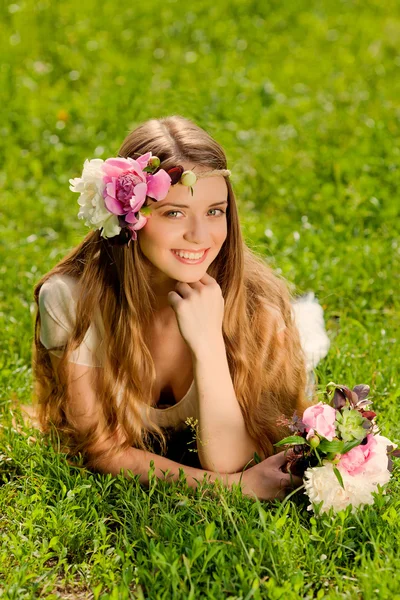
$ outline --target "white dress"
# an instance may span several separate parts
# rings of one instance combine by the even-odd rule
[[[53,275],[42,286],[39,295],[39,308],[41,320],[40,341],[52,353],[58,357],[62,356],[63,350],[51,350],[51,348],[65,345],[74,324],[76,303],[79,282],[73,277],[66,275]],[[298,328],[301,342],[306,358],[308,377],[308,384],[307,393],[311,395],[313,380],[313,370],[321,359],[327,355],[330,344],[325,328],[322,308],[312,293],[293,302],[292,307],[296,324]],[[100,312],[98,309],[81,345],[71,353],[70,362],[91,367],[101,367],[103,363],[105,350],[103,342],[104,328]],[[166,408],[151,407],[151,419],[161,427],[168,427],[178,430],[183,428],[188,417],[198,418],[195,380],[191,385],[185,396],[176,404]],[[151,422],[146,425],[151,429]]]

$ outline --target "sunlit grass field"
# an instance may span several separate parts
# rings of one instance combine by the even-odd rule
[[[329,381],[347,384],[369,383],[382,433],[399,444],[400,351],[399,282],[400,262],[399,215],[400,154],[400,4],[394,1],[286,1],[203,0],[188,4],[170,0],[135,3],[19,0],[2,6],[0,46],[1,132],[0,273],[1,364],[0,505],[0,597],[18,600],[38,598],[281,599],[400,599],[400,520],[399,459],[386,493],[359,514],[311,517],[302,491],[282,504],[257,503],[235,491],[204,484],[194,492],[183,480],[175,485],[153,479],[149,490],[121,477],[99,476],[69,465],[64,456],[51,451],[34,431],[10,424],[13,399],[29,403],[32,389],[31,360],[34,316],[33,285],[87,233],[67,180],[80,174],[84,158],[114,156],[127,132],[147,118],[179,113],[193,119],[216,137],[226,150],[236,192],[245,240],[291,283],[296,294],[313,290],[323,306],[332,349],[317,370],[320,392]]]

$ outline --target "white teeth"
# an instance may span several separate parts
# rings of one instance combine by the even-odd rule
[[[197,254],[193,254],[185,252],[184,253],[173,251],[175,254],[181,257],[189,259],[195,260],[199,259],[204,255],[205,251],[201,253]]]

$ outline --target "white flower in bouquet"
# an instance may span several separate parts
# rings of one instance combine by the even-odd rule
[[[391,474],[388,468],[387,446],[397,446],[384,436],[377,435],[372,437],[376,444],[373,451],[363,465],[359,462],[351,463],[352,458],[348,457],[348,470],[339,463],[338,464],[344,487],[341,486],[334,471],[335,465],[329,461],[323,461],[324,465],[307,469],[305,473],[304,486],[311,503],[306,510],[313,510],[313,504],[319,504],[322,500],[321,512],[329,512],[330,508],[337,512],[345,509],[351,503],[353,514],[359,506],[374,504],[373,492],[378,492],[378,484],[383,487],[390,479]],[[354,450],[358,450],[361,446],[358,446],[346,454],[351,454]],[[352,468],[355,464],[355,474],[351,474]]]

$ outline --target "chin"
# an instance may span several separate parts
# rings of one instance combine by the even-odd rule
[[[204,276],[205,272],[201,274],[188,280],[185,280],[185,283],[193,283],[197,282]]]
[[[192,276],[191,277],[186,275],[185,277],[174,277],[179,281],[181,281],[187,283],[192,283],[198,281],[206,272],[206,270],[201,270],[203,271],[198,272]]]

